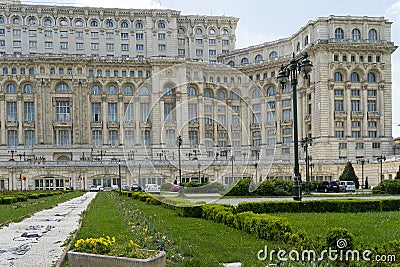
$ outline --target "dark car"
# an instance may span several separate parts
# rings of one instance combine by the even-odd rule
[[[142,190],[141,186],[137,184],[133,184],[131,188],[131,191],[135,191],[135,192],[139,191],[143,191]]]
[[[326,192],[324,193],[331,192],[339,192],[339,184],[335,181],[322,181],[321,183],[317,185],[316,191],[319,192]]]

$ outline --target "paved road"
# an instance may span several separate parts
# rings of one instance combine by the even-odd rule
[[[80,214],[84,211],[96,195],[96,192],[89,192],[84,195],[63,203],[51,209],[38,212],[31,217],[17,223],[13,223],[0,229],[0,267],[10,266],[17,267],[41,267],[54,266],[62,254],[65,248],[64,243],[71,233],[79,227]]]

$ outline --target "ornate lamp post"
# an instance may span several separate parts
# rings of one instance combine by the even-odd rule
[[[301,143],[303,147],[305,152],[306,170],[306,193],[309,193],[309,185],[310,181],[309,172],[309,159],[308,150],[308,146],[312,144],[313,139],[310,137],[306,137],[301,140]]]
[[[364,165],[366,161],[364,159],[360,159],[356,161],[358,161],[358,164],[359,162],[362,166],[362,182],[361,189],[364,189]]]
[[[176,140],[176,143],[178,147],[178,162],[179,178],[179,183],[180,187],[182,185],[182,181],[181,166],[181,151],[180,151],[182,144],[182,140],[181,136],[178,136]]]
[[[121,161],[119,158],[118,165],[118,178],[119,176],[118,181],[119,191],[119,195],[122,195],[122,190],[121,175]]]
[[[381,155],[381,156],[376,159],[380,161],[380,182],[382,182],[383,178],[382,166],[382,162],[385,161],[386,161],[386,157]]]
[[[298,72],[302,72],[307,79],[312,67],[312,63],[308,58],[308,54],[306,53],[298,58],[295,58],[295,54],[293,52],[293,56],[289,64],[282,66],[277,78],[282,85],[286,84],[290,79],[293,93],[293,108],[294,148],[294,176],[293,195],[293,199],[300,201],[302,197],[301,186],[301,176],[299,170],[298,140],[298,131],[297,108],[297,92],[298,76]]]

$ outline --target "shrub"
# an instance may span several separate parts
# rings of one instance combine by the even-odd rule
[[[246,178],[239,180],[229,191],[226,195],[229,196],[248,196],[250,195],[249,188],[251,180],[250,178]]]
[[[1,200],[1,204],[9,204],[17,202],[17,199],[14,197],[3,197]]]
[[[172,185],[171,183],[163,183],[160,188],[162,191],[169,191]]]
[[[329,230],[327,235],[326,238],[326,246],[331,248],[334,249],[353,249],[354,247],[354,237],[347,229],[343,228],[340,228],[336,227],[338,228],[333,228]]]
[[[200,184],[202,186],[200,186],[185,187],[184,190],[185,193],[218,193],[222,191],[224,189],[222,184],[217,182],[212,182],[214,183]],[[184,185],[186,186],[186,184]]]
[[[373,189],[373,193],[376,194],[384,193],[389,194],[400,194],[400,180],[398,179],[394,179],[396,180],[385,180],[381,182],[378,186]]]
[[[35,193],[32,193],[28,195],[28,198],[31,199],[38,199],[39,198],[39,194]]]

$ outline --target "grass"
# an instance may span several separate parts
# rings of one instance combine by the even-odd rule
[[[387,242],[400,239],[400,231],[398,231],[398,223],[400,220],[400,212],[396,211],[394,212],[378,212],[356,213],[301,213],[297,214],[293,213],[285,213],[273,214],[275,215],[285,217],[288,219],[294,230],[301,229],[305,230],[309,236],[315,238],[318,236],[324,238],[329,229],[335,227],[340,227],[348,229],[354,236],[356,244],[361,245],[372,245],[374,244],[381,245]]]
[[[134,210],[139,209],[145,217],[152,218],[155,225],[156,230],[167,236],[173,243],[177,252],[185,258],[183,260],[175,261],[169,258],[167,266],[206,266],[210,267],[215,266],[221,266],[220,263],[227,262],[242,262],[243,266],[265,266],[266,262],[262,262],[257,259],[257,251],[264,249],[265,244],[270,248],[278,248],[283,246],[282,243],[265,241],[241,231],[233,229],[225,225],[202,219],[181,217],[172,211],[161,206],[155,206],[144,203],[125,196],[114,198],[111,193],[105,192],[99,192],[87,211],[83,215],[82,226],[77,235],[76,240],[81,238],[107,236],[113,236],[127,240],[134,238],[129,229],[128,222],[123,219],[124,213],[127,210]],[[121,201],[123,205],[121,206],[117,201]],[[170,258],[171,253],[167,253]]]
[[[36,199],[29,199],[25,202],[20,202],[14,203],[7,205],[0,205],[0,226],[7,224],[11,222],[16,222],[20,221],[34,213],[40,210],[52,208],[58,204],[69,200],[76,197],[80,196],[84,194],[84,192],[78,191],[67,193]]]

